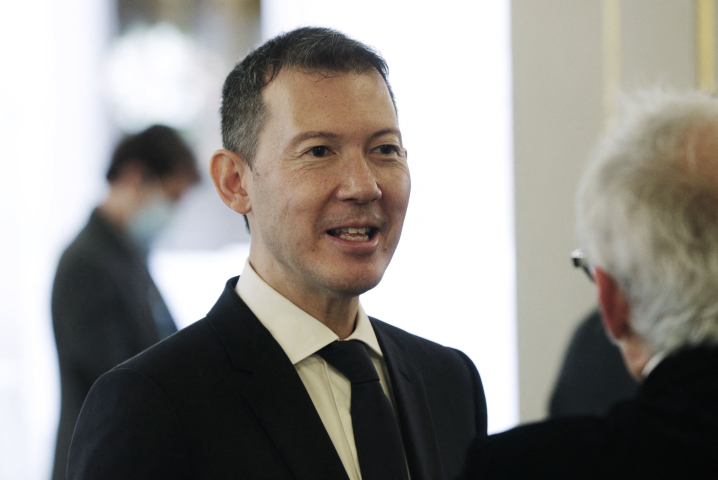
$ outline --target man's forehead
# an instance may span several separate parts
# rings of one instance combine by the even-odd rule
[[[292,125],[302,128],[325,129],[332,126],[339,127],[335,121],[345,125],[349,119],[360,119],[378,124],[376,129],[398,128],[395,109],[387,86],[380,74],[375,70],[363,73],[349,72],[305,72],[298,70],[288,70],[279,74],[263,91],[263,98],[270,123],[280,123],[285,127]]]
[[[304,94],[309,90],[321,90],[341,82],[342,79],[351,78],[360,78],[370,80],[376,85],[384,87],[388,95],[388,88],[383,78],[379,72],[374,69],[360,72],[352,71],[306,71],[299,69],[292,68],[288,69],[282,69],[268,85],[263,89],[263,95],[265,99],[276,91],[281,90],[291,95]]]

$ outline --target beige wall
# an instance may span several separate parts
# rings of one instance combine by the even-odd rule
[[[576,246],[574,231],[574,194],[587,154],[599,138],[604,124],[604,94],[611,77],[624,90],[653,86],[694,87],[696,80],[696,7],[692,0],[513,0],[512,7],[514,98],[515,183],[517,256],[517,295],[520,399],[520,416],[522,423],[545,417],[549,395],[566,345],[576,323],[595,303],[595,293],[590,282],[570,265],[569,254]],[[604,33],[612,31],[604,21],[604,7],[617,6],[617,15],[609,16],[613,25],[618,25],[619,42],[609,51],[608,62],[604,62]],[[604,74],[610,64],[616,65],[607,78]]]

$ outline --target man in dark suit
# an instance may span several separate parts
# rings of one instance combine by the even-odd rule
[[[101,377],[91,390],[78,421],[70,453],[69,478],[190,479],[196,478],[291,479],[451,479],[459,473],[472,438],[486,435],[486,408],[482,385],[474,365],[464,354],[409,334],[366,315],[357,297],[379,283],[399,241],[410,192],[409,171],[385,64],[376,52],[334,30],[304,27],[272,39],[247,56],[228,76],[223,91],[222,124],[224,147],[213,155],[210,172],[222,201],[245,218],[252,235],[249,258],[240,277],[231,279],[208,316]]]
[[[53,480],[66,479],[67,456],[74,427],[84,400],[92,385],[99,376],[174,332],[176,328],[169,312],[147,269],[146,260],[148,244],[169,218],[172,206],[199,177],[193,153],[177,133],[169,127],[156,125],[137,134],[125,137],[116,148],[107,175],[109,190],[107,198],[93,211],[87,224],[65,251],[59,262],[52,291],[52,314],[61,378],[61,410],[57,438]]]
[[[588,416],[558,419],[524,426],[475,442],[465,478],[498,479],[699,479],[718,478],[718,262],[718,99],[702,93],[668,94],[655,91],[638,95],[627,105],[625,115],[597,149],[584,176],[578,195],[578,233],[586,254],[575,257],[596,282],[604,326],[618,346],[628,370],[641,384],[637,396],[614,406],[606,416]]]

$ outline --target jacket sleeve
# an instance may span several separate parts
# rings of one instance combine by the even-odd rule
[[[124,479],[180,480],[193,478],[190,461],[180,425],[171,403],[160,387],[146,375],[128,368],[119,368],[111,371],[100,377],[90,391],[78,419],[70,448],[67,480]]]

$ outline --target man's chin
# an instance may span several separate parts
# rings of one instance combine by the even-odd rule
[[[381,275],[347,277],[345,276],[337,280],[334,284],[332,289],[336,292],[340,292],[342,296],[355,297],[360,295],[376,287],[380,282],[383,276],[383,271]]]

